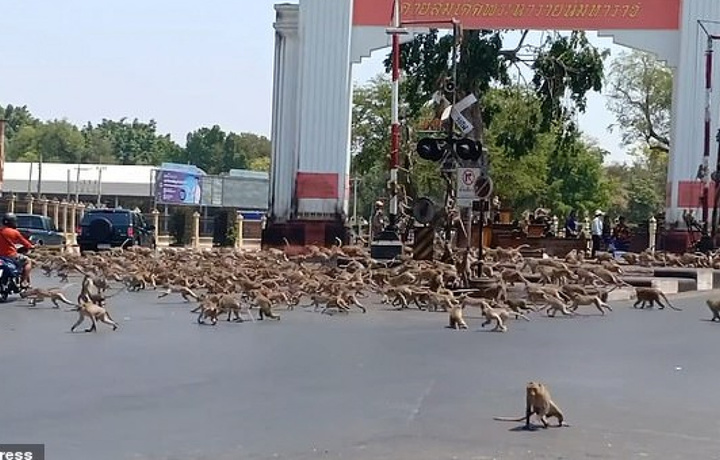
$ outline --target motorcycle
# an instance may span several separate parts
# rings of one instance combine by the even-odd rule
[[[25,290],[26,288],[21,287],[21,283],[22,269],[12,259],[4,257],[0,257],[0,302],[5,303],[11,294],[18,294]],[[25,254],[29,251],[21,246],[18,249],[18,253]]]

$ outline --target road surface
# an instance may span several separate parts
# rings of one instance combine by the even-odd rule
[[[612,304],[615,311],[601,318],[587,306],[583,317],[554,319],[533,315],[531,322],[512,321],[506,334],[480,331],[481,318],[470,314],[468,331],[446,330],[447,314],[408,310],[397,313],[374,305],[367,314],[321,315],[310,310],[280,311],[282,321],[219,323],[216,327],[196,325],[190,306],[174,295],[158,301],[154,292],[120,294],[109,301],[111,314],[122,325],[116,333],[100,323],[98,333],[68,333],[77,315],[43,305],[31,310],[20,300],[0,306],[0,362],[3,374],[0,386],[0,443],[45,443],[48,460],[347,459],[428,460],[451,459],[720,459],[720,424],[717,420],[720,324],[708,322],[709,312],[702,302],[710,293],[675,296],[673,301],[685,311],[634,311],[627,302]],[[524,409],[524,384],[531,379],[546,382],[572,427],[529,432],[516,429],[522,424],[492,421],[492,416],[520,416]],[[77,285],[67,289],[71,298],[77,295]],[[52,283],[36,274],[38,285]]]

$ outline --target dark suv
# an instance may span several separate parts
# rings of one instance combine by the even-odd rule
[[[142,246],[154,248],[156,243],[153,225],[148,225],[141,213],[131,210],[130,209],[94,209],[86,211],[78,229],[77,240],[81,252],[104,250],[116,247]]]

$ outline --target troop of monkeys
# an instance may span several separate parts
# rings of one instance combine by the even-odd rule
[[[446,311],[449,315],[449,328],[468,329],[463,314],[465,307],[478,307],[485,319],[481,327],[495,323],[493,331],[506,332],[509,318],[529,320],[527,312],[545,310],[548,316],[574,315],[580,306],[593,306],[603,315],[612,309],[607,303],[608,292],[627,284],[618,276],[624,270],[610,255],[600,254],[591,264],[585,261],[582,254],[572,250],[564,259],[525,259],[519,249],[498,248],[486,250],[482,272],[490,282],[477,292],[455,295],[453,288],[461,287],[469,269],[479,262],[468,253],[451,263],[414,261],[407,255],[401,256],[401,263],[395,267],[372,260],[364,248],[337,246],[331,248],[309,247],[256,252],[167,250],[160,252],[139,248],[84,256],[39,254],[39,265],[46,276],[55,274],[64,282],[75,271],[83,276],[76,304],[62,293],[68,287],[48,289],[33,288],[21,294],[32,306],[47,299],[58,309],[60,303],[71,305],[79,317],[71,328],[72,332],[87,319],[91,324],[86,332],[96,331],[98,320],[116,330],[119,326],[107,311],[106,300],[122,291],[159,290],[158,299],[177,294],[187,302],[196,301],[197,323],[215,325],[224,313],[228,320],[243,321],[242,313],[255,320],[250,309],[259,308],[259,318],[281,319],[272,309],[282,303],[290,311],[305,298],[310,302],[306,305],[324,313],[334,310],[347,313],[353,306],[366,313],[359,299],[374,293],[381,295],[381,302],[402,309],[415,305],[420,310]],[[547,385],[529,381],[526,386],[526,410],[522,417],[494,417],[497,421],[525,421],[525,429],[532,429],[531,416],[536,415],[544,428],[550,427],[548,418],[555,418],[558,426],[567,426],[563,413],[551,397]],[[720,268],[715,260],[699,254],[675,255],[645,252],[623,256],[628,264],[643,266],[664,265]],[[658,288],[637,287],[635,308],[669,307],[678,310]],[[713,321],[720,321],[720,299],[707,299]],[[525,297],[509,295],[516,283],[523,285]],[[121,283],[121,289],[112,294],[107,294],[112,281]],[[536,284],[529,281],[532,277],[540,279]]]

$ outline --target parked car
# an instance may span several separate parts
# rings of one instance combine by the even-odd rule
[[[17,229],[36,246],[63,246],[65,243],[65,238],[63,234],[59,232],[51,218],[42,215],[34,214],[16,214],[17,220]]]
[[[141,246],[154,248],[156,244],[155,228],[147,223],[142,214],[136,211],[118,208],[86,210],[77,232],[77,240],[80,251],[98,251],[118,247]]]

